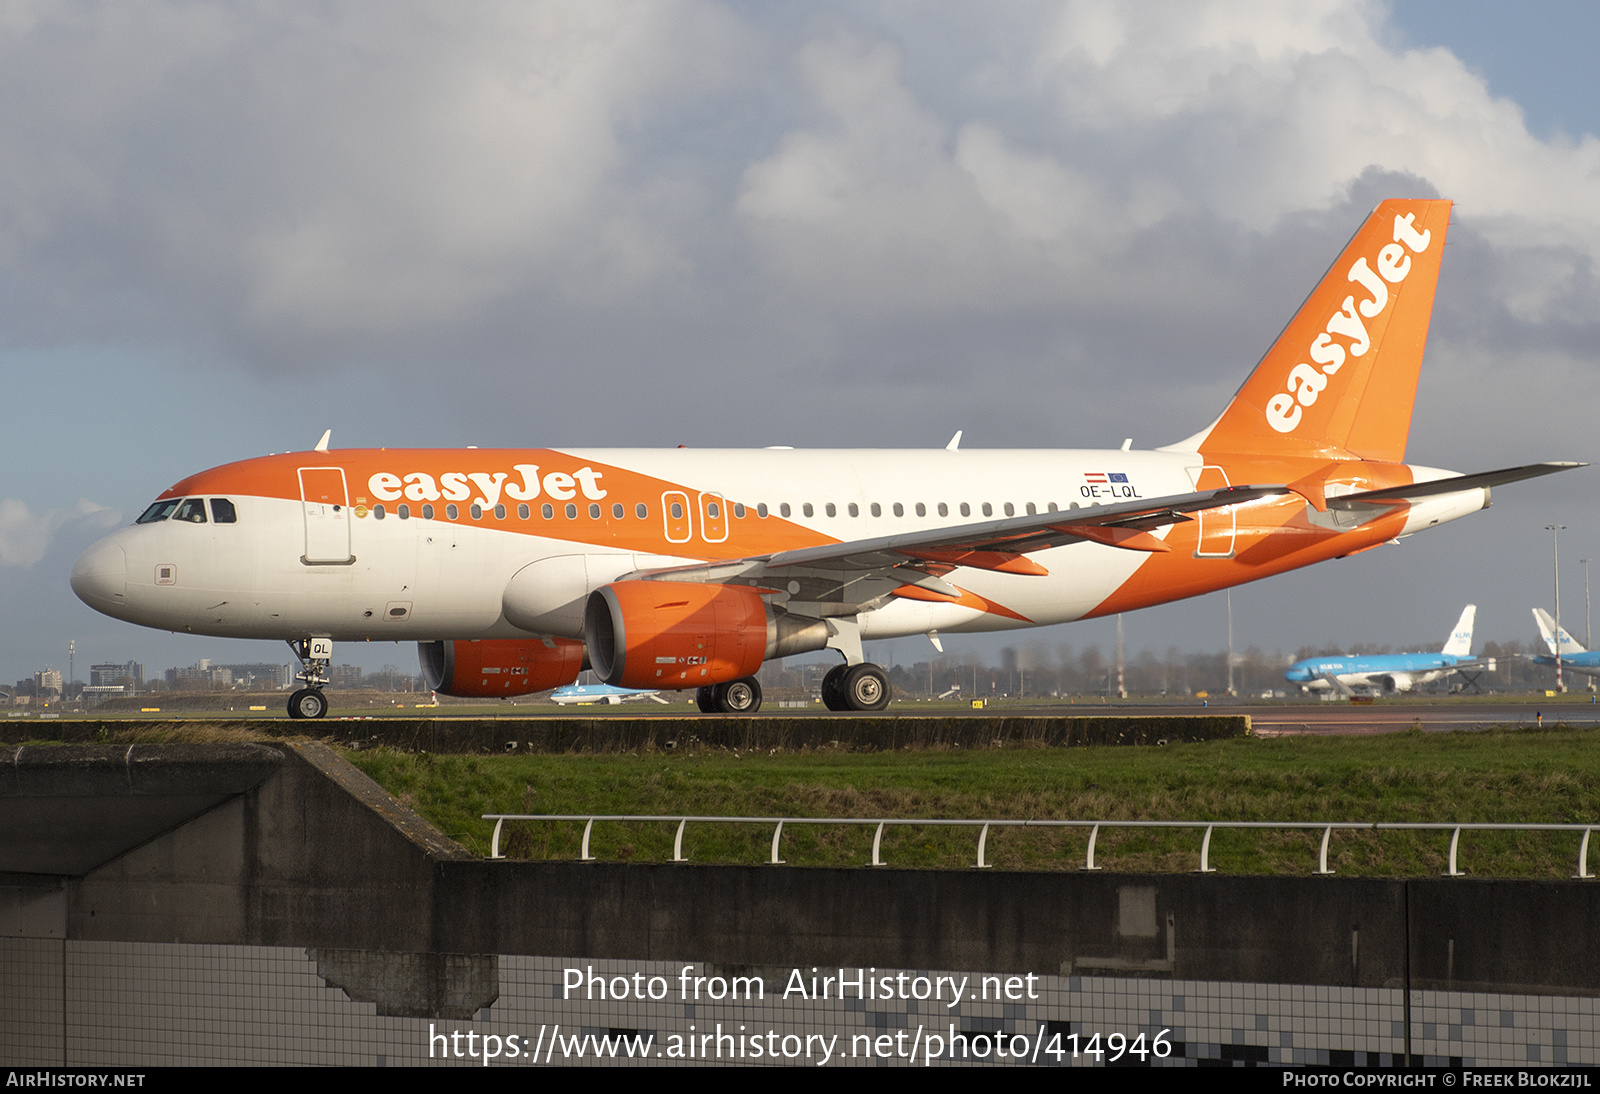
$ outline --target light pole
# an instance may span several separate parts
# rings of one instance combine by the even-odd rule
[[[1127,699],[1127,694],[1125,683],[1125,652],[1122,614],[1118,613],[1117,618],[1116,645],[1116,691],[1119,699]]]
[[[1555,649],[1556,692],[1565,693],[1561,661],[1561,638],[1559,584],[1559,551],[1558,536],[1560,530],[1564,530],[1565,526],[1554,524],[1545,527],[1552,532],[1553,548],[1554,596],[1556,638]]]
[[[1589,649],[1593,649],[1592,632],[1590,625],[1590,593],[1588,564],[1590,560],[1581,558],[1580,562],[1584,568],[1584,576],[1586,611],[1586,639],[1585,646]],[[1588,675],[1587,680],[1587,690],[1592,692],[1596,690],[1596,684],[1593,675]]]
[[[1580,563],[1584,568],[1584,576],[1586,607],[1586,648],[1592,648],[1592,632],[1590,626],[1590,592],[1588,566],[1590,559],[1580,559]]]
[[[1231,607],[1231,587],[1226,591],[1227,613],[1227,638],[1228,642],[1227,657],[1227,693],[1231,698],[1237,695],[1234,680],[1233,617]]]

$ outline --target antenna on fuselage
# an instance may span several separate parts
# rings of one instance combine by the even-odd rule
[[[962,437],[963,430],[957,430],[949,443],[945,446],[947,451],[957,451]]]
[[[319,452],[327,452],[329,449],[329,444],[331,436],[331,428],[328,428],[322,435],[313,450]]]

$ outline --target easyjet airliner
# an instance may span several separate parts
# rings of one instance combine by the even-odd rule
[[[76,563],[71,584],[86,604],[122,620],[180,632],[289,641],[304,665],[291,716],[321,717],[333,642],[416,639],[424,672],[436,690],[458,696],[513,696],[570,684],[587,663],[606,684],[632,689],[695,689],[702,711],[754,712],[762,700],[755,674],[765,660],[830,648],[843,659],[826,677],[822,697],[831,710],[880,711],[891,698],[885,671],[865,659],[866,640],[1049,625],[1187,598],[1370,548],[1487,507],[1491,486],[1578,465],[1541,464],[1466,476],[1402,462],[1451,206],[1443,200],[1385,201],[1367,220],[1219,418],[1191,438],[1153,451],[912,451],[344,450],[281,454],[230,464],[189,477],[163,493],[136,521],[92,546]]]

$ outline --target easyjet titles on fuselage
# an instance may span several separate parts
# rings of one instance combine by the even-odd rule
[[[368,489],[379,501],[434,501],[438,500],[465,501],[471,496],[474,484],[481,492],[473,503],[491,509],[498,504],[502,493],[514,501],[530,501],[544,495],[558,501],[575,498],[579,489],[588,500],[602,500],[609,493],[598,485],[604,474],[587,465],[572,472],[550,471],[540,478],[538,465],[516,464],[513,469],[517,478],[506,472],[444,472],[436,479],[431,473],[417,471],[406,473],[379,472],[368,477]]]

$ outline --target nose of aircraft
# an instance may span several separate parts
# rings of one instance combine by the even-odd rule
[[[125,601],[127,561],[122,545],[106,538],[88,548],[75,563],[71,576],[71,585],[76,595],[93,609],[114,615]]]

